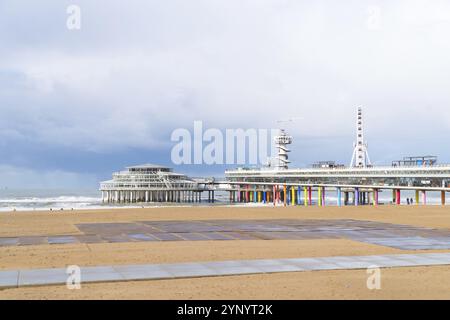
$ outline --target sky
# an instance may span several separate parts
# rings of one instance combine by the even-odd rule
[[[231,129],[240,128],[278,128],[277,120],[297,118],[283,125],[294,138],[291,155],[292,167],[305,167],[318,160],[332,160],[346,164],[350,162],[355,136],[356,108],[363,106],[366,138],[372,163],[382,165],[409,155],[437,155],[441,162],[450,163],[448,140],[450,129],[450,1],[394,1],[206,0],[130,0],[125,2],[117,0],[0,0],[0,187],[21,188],[97,188],[99,181],[109,179],[112,173],[130,165],[150,162],[174,166],[176,170],[195,176],[206,175],[221,176],[225,167],[221,165],[172,165],[171,151],[175,143],[170,138],[173,131],[181,127],[192,131],[194,120],[202,121],[205,128]],[[67,27],[69,5],[80,7],[81,29],[71,30]]]

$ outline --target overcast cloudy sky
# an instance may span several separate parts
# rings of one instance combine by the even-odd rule
[[[305,166],[317,160],[335,160],[346,164],[350,161],[355,128],[356,106],[363,105],[371,160],[379,165],[406,155],[434,154],[443,162],[450,162],[449,137],[450,127],[450,1],[370,1],[230,0],[130,0],[126,1],[112,0],[0,0],[0,187],[96,187],[98,181],[110,178],[110,173],[127,165],[148,162],[170,164],[171,132],[178,127],[192,129],[194,120],[203,120],[206,127],[227,128],[275,128],[277,119],[301,116],[303,118],[286,126],[295,138],[292,157],[294,166]],[[81,30],[69,30],[66,26],[68,5],[81,7]],[[221,174],[222,166],[183,166],[182,171],[193,174]]]

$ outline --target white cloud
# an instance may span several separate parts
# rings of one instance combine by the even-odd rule
[[[379,3],[382,27],[377,30],[367,30],[367,9],[373,1],[341,3],[298,1],[187,1],[172,0],[168,1],[128,1],[126,9],[117,1],[107,1],[94,4],[90,1],[78,1],[82,11],[82,28],[80,33],[65,30],[65,7],[50,0],[41,5],[51,10],[39,9],[32,23],[17,18],[31,16],[37,6],[18,2],[12,5],[4,18],[12,31],[0,48],[4,56],[0,63],[0,69],[12,69],[27,76],[27,87],[16,99],[30,98],[25,103],[9,107],[9,114],[23,114],[13,122],[1,124],[11,131],[12,127],[27,128],[25,135],[40,142],[58,145],[68,145],[88,150],[100,150],[124,147],[155,148],[169,142],[169,131],[180,126],[190,128],[194,119],[204,120],[208,126],[225,127],[274,127],[276,119],[297,116],[305,117],[292,130],[303,136],[321,137],[352,134],[354,129],[354,113],[357,105],[364,105],[373,138],[386,139],[400,131],[414,134],[416,128],[426,128],[425,134],[433,134],[434,130],[449,130],[450,98],[448,94],[450,63],[448,2],[401,1],[394,4],[386,1]]]

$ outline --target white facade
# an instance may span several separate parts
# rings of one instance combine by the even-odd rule
[[[100,188],[104,202],[124,203],[143,202],[194,202],[201,201],[201,192],[204,191],[204,187],[192,179],[188,178],[186,175],[173,172],[171,168],[152,164],[145,164],[137,166],[127,167],[126,170],[114,173],[111,180],[101,182]]]

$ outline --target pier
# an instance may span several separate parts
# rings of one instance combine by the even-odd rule
[[[149,164],[127,167],[126,170],[114,173],[112,179],[101,183],[102,199],[104,203],[152,203],[156,202],[179,203],[199,203],[203,201],[210,203],[215,202],[216,192],[229,192],[229,203],[270,203],[274,205],[293,206],[331,205],[344,206],[351,205],[355,206],[366,205],[379,206],[380,202],[380,193],[387,192],[392,193],[391,204],[402,205],[402,193],[406,191],[415,192],[412,201],[407,200],[409,204],[427,205],[427,195],[431,192],[439,192],[441,205],[446,205],[446,196],[450,189],[450,164],[439,164],[436,156],[406,157],[398,161],[393,161],[391,166],[375,166],[371,164],[368,152],[367,144],[364,140],[362,109],[358,107],[356,127],[356,140],[350,166],[338,165],[333,161],[321,161],[309,168],[289,169],[288,145],[292,144],[293,139],[283,128],[274,140],[278,153],[274,165],[257,168],[247,168],[243,167],[225,171],[225,178],[192,178],[182,174],[173,172],[171,168],[159,165]],[[330,196],[337,199],[334,203],[329,200]],[[207,197],[202,197],[205,192]]]
[[[411,190],[415,192],[414,203],[427,205],[427,192],[440,192],[442,205],[446,205],[446,195],[450,190],[449,186],[450,176],[450,164],[438,164],[437,157],[432,156],[414,157],[406,157],[402,160],[392,162],[392,166],[375,166],[371,164],[368,152],[367,144],[364,137],[362,109],[358,107],[356,122],[356,140],[350,166],[337,165],[332,161],[322,161],[310,168],[290,169],[288,157],[289,150],[287,146],[292,143],[293,139],[284,129],[280,129],[280,135],[274,139],[278,152],[278,162],[275,167],[247,168],[239,168],[225,171],[225,176],[230,188],[231,193],[237,192],[239,202],[273,202],[273,204],[309,206],[313,204],[312,193],[317,194],[315,203],[319,206],[328,205],[327,196],[331,191],[338,200],[334,203],[338,206],[349,205],[380,205],[379,196],[381,192],[386,191],[392,192],[392,204],[401,205],[402,191]]]

